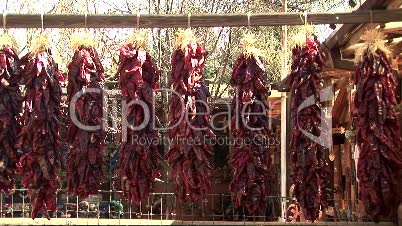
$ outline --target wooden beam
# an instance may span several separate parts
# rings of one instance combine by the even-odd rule
[[[345,59],[341,54],[341,50],[339,49],[334,49],[336,50],[332,50],[331,54],[334,68],[341,69],[345,70],[354,71],[354,64],[353,60]]]
[[[329,68],[334,68],[333,60],[332,58],[332,54],[330,50],[324,45],[321,45],[321,49],[320,50],[325,54],[326,58],[326,67]]]
[[[287,76],[278,83],[276,88],[278,92],[290,92],[291,88],[290,79],[290,74],[287,75]]]
[[[334,67],[339,69],[348,70],[354,70],[354,64],[353,60],[343,59],[338,58],[334,60]]]
[[[324,68],[322,72],[321,71],[321,76],[324,78],[339,79],[347,77],[352,77],[354,73],[354,71],[349,70],[345,70],[333,68]]]
[[[239,27],[248,25],[248,14],[198,14],[189,16],[185,15],[148,15],[139,16],[139,28],[162,28],[187,27],[190,19],[191,27]],[[85,15],[75,14],[45,14],[43,17],[43,28],[84,28],[86,23],[86,28],[133,28],[137,27],[137,16],[129,14],[111,15],[107,14],[103,15],[88,15],[85,20]],[[308,14],[307,19],[308,23],[315,24],[358,24],[371,22],[376,23],[395,22],[402,21],[402,9],[396,9],[394,10],[361,10],[353,12],[327,13],[314,13]],[[291,25],[304,25],[304,16],[300,13],[259,13],[250,15],[250,26],[268,26]],[[37,14],[6,14],[6,28],[41,28],[42,24],[41,15]],[[0,19],[0,27],[3,27],[3,21]]]
[[[344,46],[343,44],[342,48],[348,48],[353,45],[360,42],[360,38],[364,33],[366,31],[372,29],[374,29],[380,25],[379,23],[371,23],[367,24],[362,24],[352,31],[350,33],[348,36],[348,40],[346,40]]]
[[[344,47],[348,47],[352,45],[359,39],[361,35],[367,28],[372,26],[376,27],[381,22],[373,20],[368,22],[365,24],[344,24],[340,26],[335,30],[332,33],[325,41],[324,44],[327,48],[331,50],[337,48]],[[360,6],[355,8],[355,12],[366,10],[379,9],[398,9],[402,4],[402,0],[367,0]]]
[[[351,46],[360,41],[360,38],[366,30],[377,28],[379,26],[385,26],[387,25],[383,23],[376,23],[372,22],[374,23],[362,24],[354,29],[350,34],[348,39],[343,46],[345,49]],[[399,8],[402,4],[402,0],[396,0],[387,5],[387,9],[395,9]],[[391,22],[386,24],[390,24],[400,24],[400,22]],[[386,32],[385,30],[384,28],[384,32]]]
[[[384,29],[382,30],[385,34],[390,33],[397,33],[402,34],[402,22],[389,22],[391,23],[386,23]]]

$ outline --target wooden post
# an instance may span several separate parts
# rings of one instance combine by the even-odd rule
[[[287,144],[286,137],[286,127],[287,123],[286,114],[287,109],[286,108],[286,92],[281,92],[281,116],[280,141],[281,149],[280,147],[281,161],[281,185],[280,190],[281,188],[282,206],[282,220],[286,222],[286,208],[287,186],[287,175],[286,168],[287,162],[286,153],[287,155],[286,148]],[[287,69],[286,71],[287,65],[287,25],[282,26],[282,52],[281,75],[282,81],[287,75]],[[287,0],[282,0],[283,11],[286,13],[287,11]]]
[[[349,217],[353,218],[353,210],[352,193],[353,189],[352,180],[352,157],[351,159],[352,151],[352,145],[355,145],[349,140],[351,139],[345,139],[345,152],[344,157],[345,161],[344,165],[345,165],[344,169],[345,169],[344,175],[346,176],[346,186],[345,197],[347,208],[348,214],[350,214]],[[349,94],[349,87],[347,90],[346,105],[347,105],[344,110],[346,111],[346,114],[344,118],[345,127],[348,131],[352,129],[352,123],[350,111],[350,107],[351,101],[350,103],[348,92]]]
[[[333,147],[335,156],[334,163],[334,188],[337,189],[338,192],[334,194],[334,203],[336,208],[336,204],[338,204],[340,209],[342,206],[342,200],[341,202],[342,197],[340,193],[341,181],[341,179],[340,179],[342,171],[341,166],[341,149],[340,145],[334,145]]]

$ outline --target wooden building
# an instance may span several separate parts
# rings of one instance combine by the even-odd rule
[[[331,182],[333,193],[330,197],[335,201],[328,204],[333,207],[328,209],[327,214],[339,220],[350,220],[354,217],[364,218],[364,209],[362,204],[358,199],[358,181],[356,175],[357,169],[358,152],[353,139],[352,120],[352,115],[354,111],[353,96],[354,88],[352,83],[354,75],[354,53],[356,48],[361,41],[360,37],[366,30],[374,28],[380,29],[385,33],[387,46],[393,51],[393,57],[392,61],[394,70],[394,74],[398,77],[399,85],[397,93],[399,103],[398,107],[401,112],[401,88],[402,68],[401,64],[402,52],[402,22],[386,23],[348,24],[338,25],[331,35],[325,40],[322,46],[328,58],[328,67],[324,69],[322,75],[327,86],[332,84],[334,93],[332,110],[333,146],[329,154],[329,159],[332,175]],[[354,11],[365,10],[394,9],[402,7],[402,0],[365,0],[355,7]],[[402,170],[399,175],[399,189],[400,195],[402,195]]]

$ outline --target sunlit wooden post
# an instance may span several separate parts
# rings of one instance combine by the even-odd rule
[[[286,139],[286,127],[287,123],[286,116],[286,92],[281,92],[281,111],[280,118],[281,116],[280,139],[280,159],[281,163],[280,167],[281,171],[281,182],[280,189],[282,200],[282,221],[286,221],[286,211],[287,181],[286,162],[287,164],[286,152],[286,148],[287,144]],[[282,27],[282,52],[281,75],[281,80],[287,77],[287,25],[282,26]],[[287,0],[282,0],[283,13],[287,13]]]

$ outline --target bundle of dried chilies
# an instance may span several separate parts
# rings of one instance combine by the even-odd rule
[[[355,55],[356,69],[355,78],[356,92],[354,101],[356,109],[356,141],[360,151],[359,156],[357,173],[360,185],[359,196],[363,202],[367,213],[373,217],[374,221],[378,222],[381,216],[387,216],[392,209],[396,209],[399,202],[398,196],[396,174],[397,170],[402,166],[401,151],[401,140],[399,126],[399,115],[395,108],[397,103],[395,94],[397,82],[392,72],[391,64],[389,60],[390,52],[386,47],[384,43],[384,35],[376,30],[369,30],[360,38],[365,41],[356,51]]]
[[[103,90],[100,84],[104,79],[104,69],[101,63],[97,52],[94,46],[94,41],[87,35],[73,37],[72,42],[72,46],[75,51],[72,60],[68,66],[68,76],[67,99],[69,110],[67,140],[69,144],[70,148],[68,155],[67,178],[67,185],[68,191],[82,199],[86,198],[91,194],[96,194],[100,188],[103,178],[102,168],[104,163],[103,158],[105,133],[103,126]],[[81,125],[93,127],[93,129],[84,128]]]
[[[325,160],[325,150],[319,140],[313,140],[304,133],[307,133],[315,137],[328,137],[332,134],[322,134],[327,132],[320,126],[327,121],[321,117],[322,105],[320,102],[320,92],[322,88],[322,79],[320,73],[325,63],[325,56],[320,50],[320,46],[315,35],[308,35],[304,44],[297,44],[292,50],[292,63],[290,76],[291,92],[291,112],[294,125],[291,140],[291,159],[293,166],[292,178],[294,187],[294,194],[301,206],[305,219],[312,221],[317,220],[320,210],[327,206],[326,183],[328,173],[327,164]],[[305,104],[311,101],[313,104]],[[301,107],[303,105],[307,106]]]
[[[210,95],[204,80],[204,69],[206,57],[208,53],[197,41],[190,29],[178,33],[178,45],[172,56],[172,70],[170,76],[169,86],[175,91],[170,98],[169,107],[169,119],[170,127],[169,136],[172,142],[167,158],[169,163],[172,167],[172,175],[175,193],[183,202],[186,198],[187,193],[191,201],[197,201],[204,197],[211,187],[210,175],[212,170],[209,164],[209,158],[212,154],[210,145],[206,142],[206,138],[215,136],[209,127],[209,115],[207,114],[207,99]]]
[[[244,47],[244,51],[237,59],[231,78],[230,83],[235,89],[236,93],[232,101],[232,106],[235,111],[232,119],[231,126],[232,137],[235,141],[233,143],[229,161],[233,168],[233,177],[229,187],[235,207],[240,207],[243,203],[250,214],[257,214],[265,209],[267,198],[271,190],[272,179],[271,162],[268,143],[271,132],[269,125],[269,121],[266,112],[268,108],[267,98],[270,90],[270,84],[268,80],[263,59],[259,50],[254,47],[255,38],[253,34],[246,34],[243,40]]]
[[[41,33],[34,41],[32,45],[35,49],[20,59],[22,83],[25,87],[25,93],[23,97],[24,104],[23,127],[19,137],[18,146],[23,150],[24,154],[21,158],[19,163],[21,172],[23,174],[22,181],[23,186],[28,189],[29,194],[32,207],[32,218],[36,217],[38,213],[45,214],[49,220],[48,210],[55,211],[56,207],[56,191],[60,188],[59,173],[61,165],[59,149],[60,147],[59,124],[60,113],[61,91],[60,83],[64,80],[60,72],[56,63],[53,59],[49,46],[49,38],[45,35]]]
[[[20,98],[21,95],[19,85],[20,76],[19,71],[18,57],[14,48],[15,47],[15,43],[12,37],[8,36],[7,34],[3,34],[0,38],[0,119],[0,192],[4,191],[9,192],[14,187],[16,174],[16,164],[19,160],[19,155],[15,147],[18,135],[21,129],[20,122],[20,118],[19,114],[21,109]]]
[[[158,87],[159,72],[156,65],[149,53],[145,50],[146,36],[144,32],[140,31],[134,35],[133,39],[120,49],[119,67],[116,76],[119,76],[119,84],[121,89],[123,101],[126,103],[127,108],[123,110],[123,127],[133,126],[128,132],[123,134],[123,140],[119,156],[119,163],[118,170],[121,182],[121,188],[130,201],[134,201],[137,205],[148,196],[154,181],[161,176],[159,170],[159,162],[162,158],[157,148],[158,134],[154,127],[155,112],[154,111],[155,99],[153,93]]]

